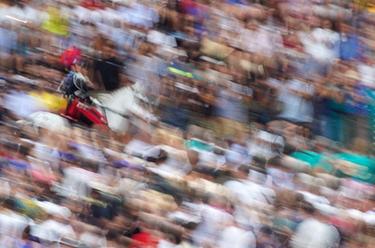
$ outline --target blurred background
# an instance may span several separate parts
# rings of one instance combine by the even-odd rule
[[[70,0],[0,0],[0,247],[9,248],[58,247],[205,248],[375,248],[375,0]]]

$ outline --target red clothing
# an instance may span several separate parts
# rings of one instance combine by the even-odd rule
[[[101,1],[102,0],[83,0],[81,4],[81,6],[82,6],[89,9],[100,9],[104,8],[104,6]]]
[[[35,169],[31,170],[31,175],[35,181],[46,184],[51,185],[57,180],[56,176],[51,173],[45,173],[47,172],[40,170]]]
[[[180,6],[184,13],[188,13],[191,14],[190,12],[198,7],[196,2],[193,0],[181,0],[180,2]]]
[[[348,233],[346,234],[354,233],[357,231],[356,228],[355,223],[354,223],[350,220],[349,219],[345,219],[337,217],[333,217],[331,218],[330,218],[329,222],[336,227],[342,231],[340,232]]]
[[[7,158],[9,158],[9,154],[8,153],[4,151],[0,151],[0,157]]]
[[[144,231],[141,232],[136,234],[132,236],[132,240],[136,241],[129,247],[132,248],[156,248],[158,243],[155,237],[154,238],[151,234]]]

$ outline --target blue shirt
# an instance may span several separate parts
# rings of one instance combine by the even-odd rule
[[[0,52],[9,53],[15,49],[17,44],[17,35],[14,31],[2,28],[0,28]]]
[[[29,164],[23,161],[14,159],[10,159],[12,160],[9,160],[9,166],[15,169],[23,171],[23,170],[27,170],[29,168]]]
[[[242,101],[242,100],[234,96],[225,90],[221,90],[219,93],[216,103],[216,116],[222,117],[240,122],[244,123],[247,122],[248,118],[247,113],[248,115],[247,108]]]
[[[342,60],[346,60],[359,59],[361,55],[361,44],[359,39],[357,35],[352,34],[346,35],[342,34],[340,38],[339,46],[340,52],[340,57]]]
[[[368,112],[367,103],[365,102],[361,102],[354,100],[350,94],[346,94],[344,101],[345,111],[346,113],[360,115],[366,115]],[[355,93],[364,98],[366,98],[367,95],[365,91],[365,87],[361,87],[359,86],[352,89],[356,92]]]
[[[246,5],[247,3],[247,1],[243,0],[227,0],[227,3],[230,4],[237,4]]]

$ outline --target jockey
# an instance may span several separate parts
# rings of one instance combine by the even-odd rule
[[[76,97],[81,98],[79,99],[84,100],[88,98],[88,89],[87,84],[90,84],[88,78],[84,76],[83,71],[83,65],[81,61],[75,60],[70,67],[71,69],[67,76],[64,78],[60,85],[58,89],[58,91],[63,93],[65,97],[68,97],[70,101],[71,100]]]
[[[77,121],[82,121],[83,118],[91,124],[100,125],[105,125],[106,121],[102,114],[94,107],[92,105],[93,101],[95,104],[97,101],[91,98],[88,93],[89,89],[89,86],[93,86],[90,81],[84,74],[83,62],[77,60],[71,65],[71,69],[67,76],[64,78],[58,89],[58,91],[64,94],[64,96],[68,98],[68,104],[64,114],[63,115],[68,118]]]

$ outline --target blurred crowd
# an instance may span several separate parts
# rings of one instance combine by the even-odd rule
[[[339,248],[375,248],[375,2],[370,0],[125,0],[19,0],[3,1],[0,7],[0,93],[1,100],[0,151],[0,248],[65,247],[250,248]],[[85,72],[93,85],[93,90],[112,93],[123,87],[133,87],[139,94],[139,103],[152,107],[161,122],[146,129],[134,123],[125,133],[109,132],[76,125],[63,132],[17,125],[16,121],[25,118],[35,110],[27,98],[54,94],[72,61],[78,57],[85,62]],[[61,111],[60,100],[53,98],[48,104],[52,111]]]

